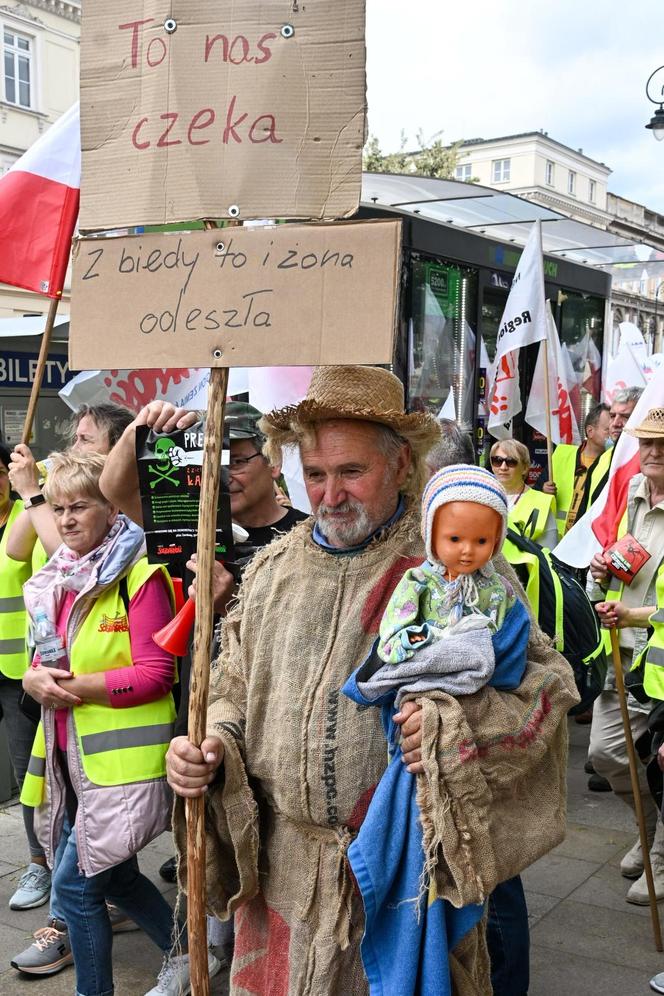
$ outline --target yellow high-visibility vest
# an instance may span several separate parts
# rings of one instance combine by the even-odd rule
[[[537,542],[545,531],[547,520],[550,512],[556,513],[556,500],[554,496],[531,488],[523,493],[514,507],[508,514],[508,526],[518,532]]]
[[[30,563],[12,560],[8,555],[6,549],[9,532],[13,523],[22,510],[20,501],[13,503],[0,543],[0,672],[6,677],[13,679],[22,679],[28,664],[26,637],[27,629],[27,615],[22,591],[23,585],[29,578],[32,572]]]

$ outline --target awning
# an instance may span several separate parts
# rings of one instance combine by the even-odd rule
[[[0,338],[16,338],[42,335],[46,325],[46,315],[26,317],[22,316],[0,319]],[[68,340],[69,328],[69,316],[56,316],[54,325],[53,338],[59,341]]]
[[[647,269],[652,276],[664,271],[664,253],[645,243],[638,243],[600,228],[574,220],[528,199],[475,184],[458,181],[375,173],[363,173],[362,206],[388,208],[435,222],[473,231],[500,241],[525,245],[533,221],[539,219],[542,224],[543,251],[548,255],[558,255],[571,261],[604,268],[636,264]]]

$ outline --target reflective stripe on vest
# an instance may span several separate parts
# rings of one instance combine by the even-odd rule
[[[165,777],[165,754],[172,736],[175,713],[173,699],[170,693],[155,701],[142,705],[118,708],[94,703],[85,703],[73,707],[72,714],[82,765],[86,776],[93,784],[105,786],[128,784]],[[127,612],[117,583],[97,596],[70,644],[70,664],[74,674],[98,673],[133,665]],[[164,567],[149,564],[146,558],[141,558],[127,576],[127,587],[130,600],[147,580],[158,571],[162,572],[172,597],[172,585]]]
[[[660,567],[658,571],[656,586],[657,610],[650,616],[649,621],[653,628],[653,632],[644,651],[633,666],[638,667],[643,663],[643,685],[646,693],[651,699],[664,700],[664,567]]]
[[[36,732],[27,769],[20,796],[20,802],[24,805],[34,808],[40,807],[44,797],[45,781],[45,741],[43,727],[39,722]]]
[[[12,507],[0,543],[0,672],[7,677],[15,680],[23,677],[28,664],[26,640],[27,626],[27,616],[22,595],[23,584],[31,575],[31,563],[12,560],[6,553],[7,540],[12,525],[22,510],[21,502],[15,502]]]
[[[617,601],[621,600],[624,589],[624,583],[614,575],[609,572],[609,581],[606,593],[605,601]],[[602,628],[602,647],[610,661],[612,658],[612,647],[610,634],[611,632],[610,628]],[[626,510],[617,528],[616,539],[620,538],[627,533],[627,512]]]

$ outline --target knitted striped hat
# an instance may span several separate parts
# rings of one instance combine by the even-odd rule
[[[473,465],[455,464],[442,469],[432,476],[425,487],[422,498],[422,535],[425,543],[427,555],[430,561],[437,562],[431,547],[431,537],[435,512],[445,504],[458,501],[474,502],[493,508],[500,516],[503,523],[497,553],[505,538],[507,525],[508,505],[506,492],[493,474],[482,468]]]

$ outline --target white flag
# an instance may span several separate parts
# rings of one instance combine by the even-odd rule
[[[610,361],[607,368],[603,393],[603,400],[610,405],[617,391],[630,387],[644,387],[646,383],[646,376],[640,363],[634,354],[632,345],[625,341],[621,345],[617,353]]]
[[[538,357],[533,377],[525,418],[527,423],[544,435],[548,435],[546,404],[544,350],[548,352],[549,398],[551,409],[551,417],[550,421],[552,442],[556,444],[578,444],[580,440],[579,430],[571,400],[571,395],[575,384],[570,376],[571,361],[564,356],[549,302],[546,306],[548,333],[547,338],[540,344]]]
[[[546,338],[547,330],[540,221],[534,223],[518,264],[502,317],[496,343],[495,368],[495,378],[490,391],[490,412],[488,429],[496,438],[504,437],[504,424],[522,409],[518,377],[518,350],[523,346],[538,342]],[[506,366],[504,361],[511,356]]]

